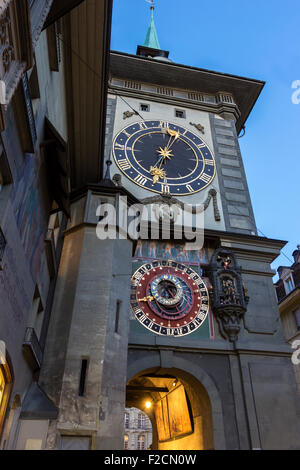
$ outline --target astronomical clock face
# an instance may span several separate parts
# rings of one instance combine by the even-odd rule
[[[197,273],[188,267],[174,261],[157,261],[150,263],[144,265],[136,271],[132,278],[131,285],[131,308],[137,320],[145,327],[154,333],[165,336],[173,336],[178,337],[187,335],[197,330],[203,323],[208,315],[209,307],[209,303],[208,292],[205,283]]]
[[[213,181],[216,172],[215,159],[207,144],[198,136],[189,130],[177,125],[164,121],[140,121],[125,128],[115,137],[113,145],[113,155],[117,166],[131,181],[148,190],[159,193],[182,196],[196,193],[204,189]]]

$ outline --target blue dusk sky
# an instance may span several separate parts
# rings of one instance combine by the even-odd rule
[[[292,84],[297,81],[300,90],[300,50],[299,29],[300,7],[299,0],[250,0],[156,0],[155,23],[161,48],[170,51],[170,57],[173,62],[266,81],[266,84],[246,124],[246,135],[240,139],[240,144],[257,225],[261,235],[290,242],[283,250],[291,262],[282,254],[273,265],[274,270],[280,265],[291,265],[292,253],[300,241],[300,92],[292,88]],[[150,5],[144,0],[114,0],[111,49],[135,55],[137,44],[143,44],[150,21]],[[293,92],[298,103],[294,104],[292,100]]]

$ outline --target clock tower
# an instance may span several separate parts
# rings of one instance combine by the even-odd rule
[[[75,193],[72,204],[72,218],[67,230],[52,322],[52,333],[59,330],[63,348],[57,363],[46,358],[41,382],[51,397],[57,395],[59,416],[50,433],[77,437],[90,436],[90,446],[99,449],[119,449],[123,447],[123,419],[125,406],[138,408],[148,414],[153,426],[153,450],[252,449],[300,449],[299,401],[291,360],[291,350],[286,344],[280,320],[270,266],[286,243],[258,236],[239,143],[239,136],[264,86],[261,81],[174,63],[160,46],[154,22],[154,6],[152,1],[150,24],[144,44],[138,47],[136,55],[111,51],[107,112],[104,180]],[[96,229],[109,205],[115,206],[117,214],[118,236],[101,240],[96,237]],[[121,218],[137,205],[147,209],[148,219],[141,217],[139,238],[124,230]],[[77,289],[71,315],[61,316],[68,289]],[[69,284],[63,283],[65,261],[73,253]],[[190,243],[190,233],[202,234],[200,245]],[[169,228],[165,234],[164,225],[167,220]],[[57,377],[55,387],[50,379]],[[49,352],[53,344],[48,340]]]

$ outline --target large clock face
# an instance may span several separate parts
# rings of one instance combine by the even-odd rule
[[[209,307],[209,301],[208,292],[205,283],[195,271],[186,266],[174,261],[169,260],[167,261],[156,261],[144,265],[136,271],[132,278],[131,287],[131,308],[137,320],[145,327],[154,333],[165,336],[173,336],[178,337],[190,334],[197,330],[203,323],[208,315]]]
[[[140,121],[125,128],[115,137],[113,145],[113,156],[118,167],[131,181],[148,190],[159,193],[182,196],[196,193],[207,187],[214,179],[216,170],[215,159],[207,144],[197,135],[181,126],[164,121]]]

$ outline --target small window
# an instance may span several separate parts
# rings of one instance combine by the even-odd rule
[[[185,118],[186,116],[185,111],[181,110],[177,110],[176,108],[175,112],[175,116],[178,118]]]
[[[129,446],[129,437],[130,436],[126,435],[124,437],[124,449],[127,450],[128,450]]]
[[[28,328],[32,328],[35,332],[37,339],[40,340],[42,329],[44,318],[44,309],[38,286],[36,286],[30,314],[28,324]]]
[[[144,450],[145,448],[145,437],[146,436],[142,435],[138,437],[138,450]]]
[[[129,413],[126,412],[125,415],[125,428],[129,429],[127,428],[129,428],[129,424],[130,420]]]
[[[49,218],[48,229],[48,236],[50,240],[53,236],[53,242],[56,250],[57,246],[59,239],[61,228],[61,227],[63,220],[63,214],[61,211],[57,211],[59,212],[52,213]]]
[[[148,104],[140,104],[140,110],[144,112],[149,112],[150,110],[150,105]]]
[[[145,415],[141,413],[138,416],[138,428],[140,429],[144,429],[145,425]]]
[[[294,286],[293,281],[291,277],[290,277],[286,280],[287,292],[288,293],[290,293],[294,288]]]
[[[79,384],[78,395],[82,398],[85,394],[86,381],[88,366],[88,359],[82,359],[81,362],[81,367]]]

